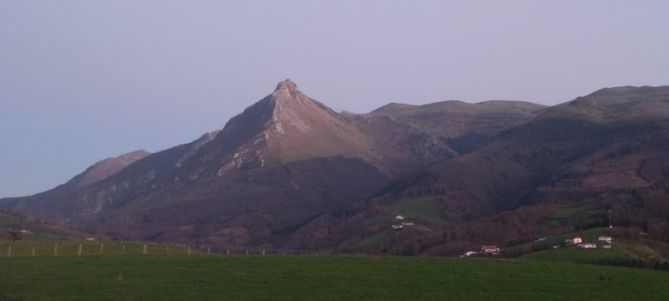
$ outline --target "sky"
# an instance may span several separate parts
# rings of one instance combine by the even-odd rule
[[[472,1],[370,1],[348,0],[326,1],[241,1],[43,0],[0,0],[0,197],[34,194],[61,184],[96,161],[139,149],[157,151],[192,141],[204,133],[223,127],[227,120],[272,91],[278,81],[290,77],[302,91],[337,110],[364,113],[390,102],[418,104],[457,99],[472,102],[494,99],[526,100],[550,105],[565,102],[604,87],[627,85],[669,85],[669,1],[588,1],[584,0]]]

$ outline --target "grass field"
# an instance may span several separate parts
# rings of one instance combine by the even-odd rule
[[[443,205],[437,198],[433,197],[416,197],[414,198],[405,198],[400,200],[396,202],[391,205],[391,209],[395,210],[400,214],[410,218],[417,217],[422,217],[431,219],[435,219],[439,217],[439,215],[443,209]]]
[[[188,256],[178,255],[130,256],[81,256],[0,258],[0,295],[27,300],[640,300],[669,300],[669,273],[641,269],[520,260],[498,260],[421,257],[281,256],[201,255]]]

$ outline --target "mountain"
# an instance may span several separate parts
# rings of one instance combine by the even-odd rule
[[[419,118],[434,120],[429,127],[415,124],[407,109],[399,115],[384,108],[364,115],[338,113],[300,92],[292,81],[286,80],[279,83],[273,92],[228,121],[224,128],[204,135],[192,142],[152,154],[137,152],[99,162],[64,185],[34,196],[0,201],[3,207],[24,211],[91,231],[119,237],[177,241],[203,241],[222,244],[281,244],[284,237],[314,218],[326,213],[339,214],[374,195],[395,180],[441,161],[458,156],[460,152],[450,140],[469,135],[489,135],[531,119],[542,106],[527,104],[495,104],[506,108],[495,116],[493,102],[486,104],[460,105],[468,115],[460,117],[459,122],[468,122],[446,135],[438,134],[440,126],[446,131],[452,126],[438,114]],[[435,105],[446,115],[455,108],[448,105]],[[415,114],[424,114],[424,107],[415,107]]]
[[[546,109],[530,121],[504,131],[474,151],[434,165],[419,174],[397,181],[383,193],[354,210],[347,219],[334,219],[326,216],[320,217],[330,225],[329,236],[318,240],[308,225],[293,238],[297,243],[311,243],[313,247],[332,246],[330,242],[339,242],[338,248],[389,250],[395,252],[422,252],[442,254],[456,252],[487,242],[493,242],[505,245],[530,241],[547,234],[608,225],[608,210],[612,211],[613,224],[639,228],[655,239],[669,240],[669,204],[666,200],[669,187],[669,87],[621,87],[604,89],[569,102]],[[417,225],[408,231],[397,232],[389,228],[396,214],[410,215]],[[364,234],[357,239],[346,239],[352,232]]]
[[[373,111],[368,115],[375,116],[387,116],[421,129],[431,134],[446,139],[459,152],[466,152],[492,138],[502,131],[525,123],[547,107],[524,101],[500,101],[491,100],[472,104],[460,101],[444,101],[420,106],[392,103]]]
[[[5,208],[10,207],[20,211],[31,212],[44,217],[53,217],[50,214],[52,210],[71,210],[68,203],[60,200],[66,200],[73,195],[88,187],[106,179],[135,162],[149,155],[149,152],[142,150],[138,150],[117,157],[107,158],[100,161],[94,164],[81,173],[75,176],[67,182],[52,189],[29,197],[19,198],[10,198],[2,200]]]
[[[68,184],[72,185],[78,188],[84,187],[105,179],[138,160],[143,158],[150,154],[149,152],[143,150],[140,150],[132,152],[113,158],[107,158],[96,163],[85,171],[68,182]]]
[[[666,201],[669,158],[669,87],[610,87],[552,108],[520,101],[490,101],[475,103],[448,101],[419,106],[390,104],[366,114],[339,113],[303,94],[291,80],[281,81],[273,91],[228,121],[222,129],[207,133],[192,142],[151,154],[141,152],[101,161],[63,185],[35,196],[0,200],[0,206],[67,224],[80,230],[119,238],[226,245],[303,248],[324,248],[354,252],[451,254],[484,242],[512,245],[524,243],[542,235],[606,225],[610,209],[614,223],[638,228],[659,239],[669,240],[669,206]],[[392,229],[397,214],[406,216],[413,224],[400,231]]]
[[[540,105],[526,102],[510,101],[489,101],[473,104],[456,101],[446,101],[418,106],[392,103],[366,114],[359,115],[351,114],[347,115],[365,135],[371,137],[382,154],[383,160],[394,167],[394,175],[398,177],[407,176],[423,170],[427,167],[447,159],[457,157],[474,149],[500,132],[529,121],[546,107]]]

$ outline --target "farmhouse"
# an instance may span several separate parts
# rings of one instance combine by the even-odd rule
[[[570,239],[566,239],[565,242],[566,245],[577,245],[583,243],[583,239],[581,237],[577,236]]]
[[[500,253],[501,251],[501,249],[495,245],[483,245],[480,252],[481,253],[485,255],[496,255]]]

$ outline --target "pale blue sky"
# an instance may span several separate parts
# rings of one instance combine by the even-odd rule
[[[339,1],[164,1],[115,1],[0,0],[0,197],[35,193],[60,184],[99,159],[138,149],[155,151],[193,140],[205,132],[222,127],[229,118],[268,93],[284,78],[292,78],[304,92],[339,110],[367,112],[388,102],[425,103],[449,99],[476,101],[491,99],[518,99],[550,104],[566,101],[608,85],[669,85],[669,1]]]

